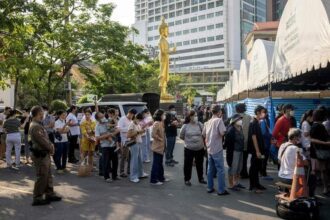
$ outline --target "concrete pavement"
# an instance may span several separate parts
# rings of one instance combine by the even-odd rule
[[[193,169],[192,187],[184,186],[183,175],[183,145],[180,140],[175,149],[175,159],[181,163],[175,167],[165,167],[165,176],[173,180],[162,186],[151,186],[147,178],[137,184],[131,183],[126,179],[106,184],[103,179],[97,176],[81,178],[76,175],[76,167],[71,167],[71,173],[62,175],[55,175],[54,180],[55,189],[65,200],[43,207],[31,207],[34,172],[33,167],[23,166],[18,172],[3,168],[3,163],[0,169],[0,220],[25,219],[45,219],[49,220],[80,219],[106,219],[123,220],[132,219],[136,220],[143,219],[178,219],[182,220],[203,219],[217,220],[221,219],[230,220],[240,219],[249,220],[265,220],[278,219],[275,212],[275,203],[274,196],[277,191],[273,181],[261,181],[268,189],[263,195],[257,195],[246,190],[239,192],[230,192],[231,195],[224,197],[206,193],[206,186],[198,183],[195,169]],[[330,207],[329,199],[321,201],[325,204],[321,208],[322,219],[329,219],[330,211],[325,207]],[[270,167],[269,172],[276,177],[275,167]],[[150,164],[145,164],[145,171],[150,174]],[[243,184],[248,187],[248,181],[244,179]]]

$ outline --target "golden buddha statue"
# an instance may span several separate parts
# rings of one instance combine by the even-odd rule
[[[161,90],[160,99],[164,101],[168,100],[174,100],[174,97],[167,93],[167,86],[169,79],[169,55],[170,53],[174,53],[176,51],[176,47],[175,47],[171,50],[169,47],[169,42],[168,44],[167,38],[169,33],[169,29],[164,17],[162,17],[161,23],[159,27],[159,31],[160,37],[158,45],[160,50],[159,57],[160,65],[159,86]]]

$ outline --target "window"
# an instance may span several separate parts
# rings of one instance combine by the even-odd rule
[[[207,30],[211,30],[214,29],[214,25],[208,25],[207,28]]]
[[[207,1],[205,0],[199,0],[199,3],[203,3]]]
[[[223,23],[218,23],[217,25],[216,23],[216,28],[222,28],[223,27]]]
[[[162,9],[159,8],[155,9],[155,14],[160,14],[161,10]]]
[[[190,0],[185,0],[184,3],[184,7],[190,6]]]
[[[169,27],[174,26],[174,22],[169,22],[168,25]]]
[[[175,10],[175,4],[171,4],[169,7],[169,10]]]
[[[177,20],[176,22],[175,20],[175,25],[179,25],[182,24],[182,20]]]
[[[194,6],[193,8],[192,6],[191,12],[193,13],[198,11],[198,6]]]
[[[190,8],[186,8],[185,10],[184,8],[184,14],[189,14],[190,12]]]
[[[154,36],[154,40],[158,40],[159,38],[159,36]]]
[[[191,17],[190,21],[193,22],[197,21],[197,17]]]
[[[188,23],[189,23],[189,18],[185,18],[187,19],[183,19],[183,24]]]
[[[205,43],[206,42],[206,38],[200,38],[199,41],[199,43]]]
[[[160,6],[160,2],[161,4],[160,0],[159,0],[155,2],[155,7],[156,7]]]
[[[204,20],[205,19],[205,15],[200,15],[199,17],[198,15],[198,20]]]
[[[168,19],[168,14],[163,14],[164,18],[167,19]]]
[[[175,16],[175,12],[171,12],[170,14],[169,12],[169,18],[174,18]]]
[[[221,11],[217,12],[216,11],[215,16],[219,17],[217,16],[222,16],[223,14],[223,12]]]
[[[169,34],[170,37],[174,37],[174,32],[173,32]]]
[[[152,31],[153,30],[153,26],[149,27],[148,26],[148,31]]]
[[[188,29],[186,30],[184,30],[183,33],[185,35],[190,33],[190,30]]]
[[[184,40],[183,45],[185,45],[185,46],[190,44],[190,41],[185,41]]]
[[[223,35],[217,35],[216,38],[216,40],[222,40],[223,39]]]
[[[154,7],[154,3],[153,2],[148,4],[148,8],[153,8]]]
[[[194,5],[198,4],[198,0],[191,0],[191,4]]]
[[[213,41],[216,39],[212,36],[210,37],[208,37],[207,40],[208,42]]]
[[[206,9],[206,4],[201,5],[199,7],[199,11],[207,10]]]
[[[214,2],[210,2],[212,3],[208,3],[208,9],[211,9],[215,7],[215,6]]]
[[[154,22],[154,17],[152,17],[148,19],[148,21],[149,23]]]
[[[148,37],[148,41],[152,41],[153,39],[153,37]]]
[[[167,6],[163,6],[165,7],[162,7],[162,12],[167,12],[168,11],[168,7]]]
[[[160,21],[161,20],[161,16],[156,16],[155,19],[155,21]]]
[[[176,8],[178,9],[182,8],[183,5],[182,2],[180,2],[176,4]]]
[[[191,39],[191,44],[197,44],[198,42],[198,40],[196,39],[192,40]]]
[[[200,27],[199,28],[200,33],[201,32],[206,30],[206,27],[204,26]]]
[[[166,0],[162,0],[162,4],[164,5],[168,3],[168,1]]]
[[[214,17],[214,13],[209,13],[211,14],[207,14],[207,18],[210,19],[208,18],[213,18]]]
[[[176,16],[180,16],[184,13],[182,12],[184,11],[180,10],[176,12]]]
[[[154,15],[154,10],[149,10],[148,14],[149,16]]]
[[[191,28],[191,33],[196,33],[197,32],[197,28],[193,28],[192,30]]]
[[[158,30],[158,25],[155,25],[154,28],[154,30]]]
[[[181,36],[182,35],[182,31],[177,31],[176,34],[176,36]]]
[[[178,42],[177,41],[176,46],[182,46],[182,42]]]
[[[217,1],[216,2],[216,7],[223,6],[223,0],[219,0]]]

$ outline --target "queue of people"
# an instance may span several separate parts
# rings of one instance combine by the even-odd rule
[[[180,122],[176,115],[175,107],[171,105],[166,113],[159,108],[152,117],[148,109],[138,113],[135,109],[128,110],[127,114],[119,118],[118,110],[109,109],[105,112],[96,111],[92,112],[90,108],[85,109],[80,121],[76,116],[78,108],[72,105],[68,111],[58,111],[55,115],[50,114],[46,106],[42,107],[37,106],[26,112],[25,116],[21,121],[16,118],[16,112],[8,107],[0,118],[1,147],[0,156],[4,155],[3,142],[5,138],[6,156],[7,167],[18,169],[20,165],[21,139],[20,128],[24,128],[24,134],[28,136],[24,142],[30,148],[25,148],[26,161],[30,158],[30,150],[32,160],[37,169],[37,180],[35,185],[33,205],[42,205],[61,200],[53,191],[50,163],[52,157],[55,165],[57,174],[63,174],[67,172],[67,162],[75,164],[85,162],[91,172],[95,171],[94,156],[100,151],[99,166],[99,173],[107,184],[127,177],[133,183],[138,183],[149,176],[144,170],[144,164],[152,162],[150,177],[150,184],[159,186],[170,180],[164,176],[164,158],[166,166],[173,167],[178,164],[173,155]],[[219,196],[229,195],[229,191],[240,191],[246,188],[240,181],[245,178],[249,179],[249,190],[258,194],[267,189],[260,182],[260,177],[264,180],[273,180],[267,173],[267,165],[271,159],[278,165],[280,181],[288,184],[292,182],[296,154],[301,152],[306,166],[310,168],[308,174],[310,191],[310,195],[314,196],[317,180],[321,180],[323,184],[323,192],[324,196],[330,196],[328,186],[329,180],[330,138],[329,127],[329,110],[323,107],[308,111],[303,116],[300,124],[301,129],[295,128],[294,107],[290,104],[282,106],[274,128],[271,133],[269,118],[266,107],[256,106],[253,117],[247,114],[245,104],[236,104],[236,114],[225,121],[225,110],[218,105],[188,111],[183,124],[179,132],[179,138],[184,141],[183,179],[185,186],[191,186],[192,170],[195,165],[199,184],[206,184],[208,194],[216,191]],[[228,166],[228,188],[225,179],[225,160]],[[12,163],[11,154],[13,146],[15,149],[16,161]],[[204,178],[204,158],[206,158],[206,171],[207,182]],[[75,149],[79,149],[79,160],[75,153]],[[217,177],[217,190],[215,190],[214,181]],[[249,154],[252,156],[248,164]]]

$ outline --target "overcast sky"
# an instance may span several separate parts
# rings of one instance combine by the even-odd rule
[[[113,20],[117,21],[124,25],[126,25],[128,26],[133,24],[134,22],[134,0],[99,0],[99,3],[107,3],[111,2],[115,4],[116,6],[116,7],[112,16]]]

